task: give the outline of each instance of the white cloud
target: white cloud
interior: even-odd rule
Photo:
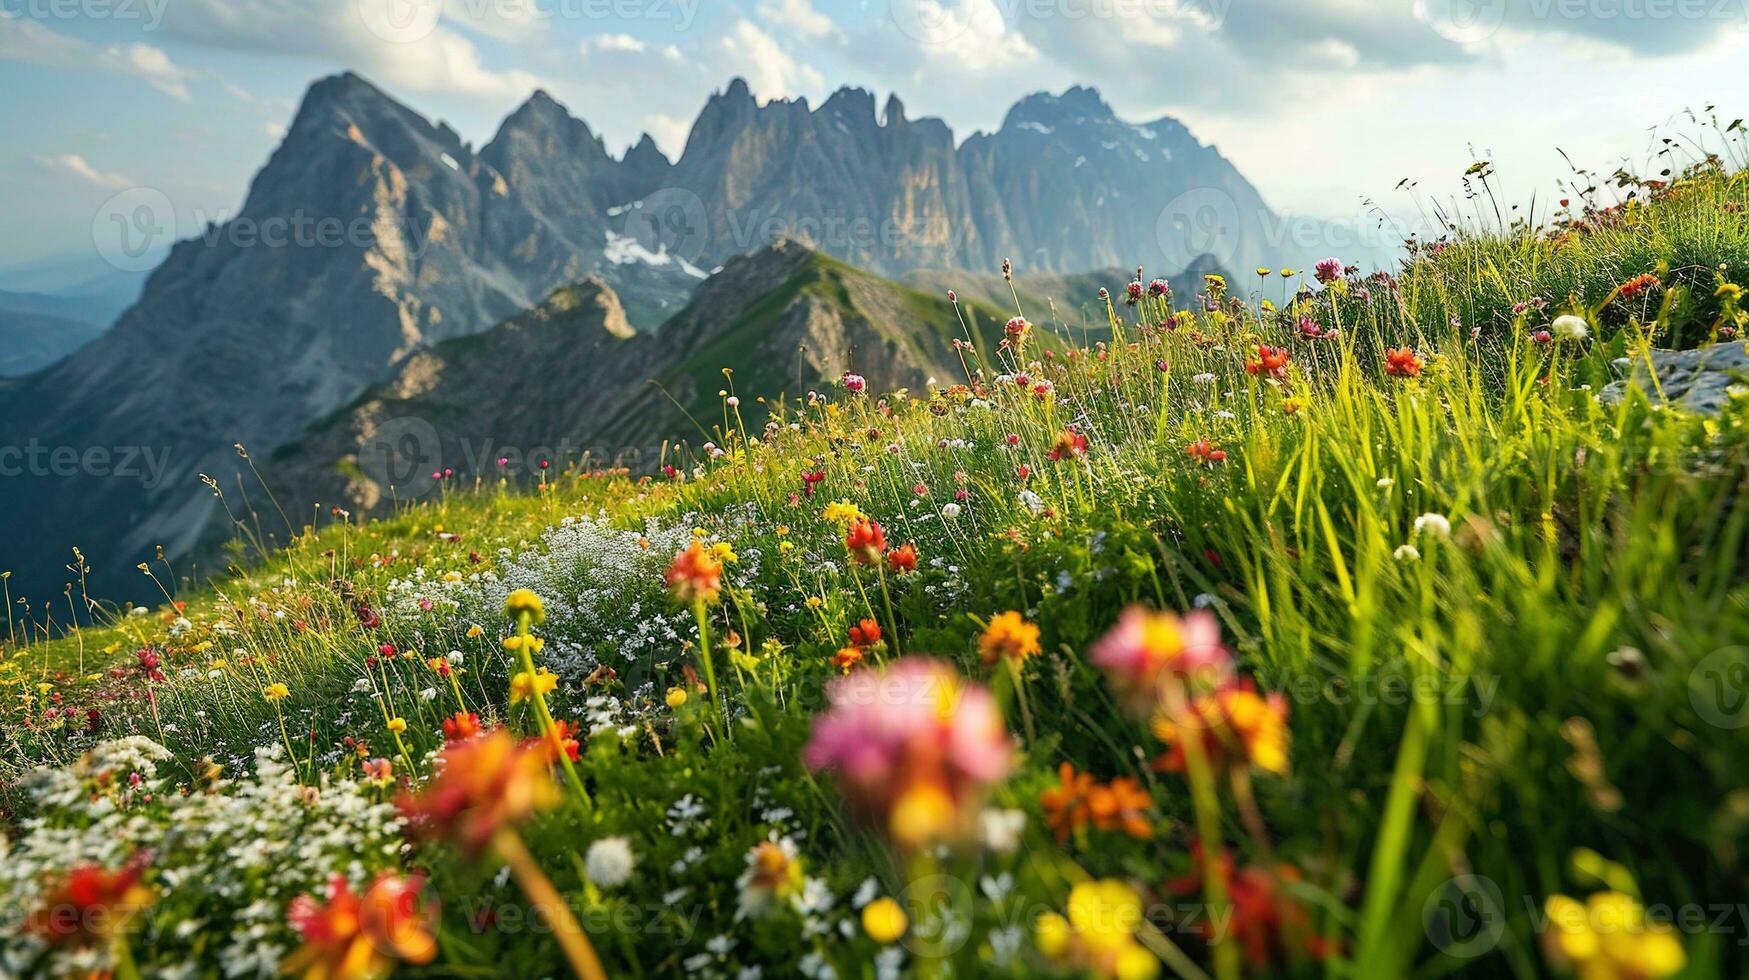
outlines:
[[[91,165],[79,154],[60,154],[46,156],[37,155],[33,158],[38,164],[56,171],[70,174],[98,187],[113,190],[120,190],[135,186],[134,182],[121,174],[100,171]]]
[[[55,67],[72,67],[89,51],[84,42],[54,32],[35,21],[0,11],[0,60],[8,60]]]
[[[824,86],[824,79],[818,71],[795,60],[778,42],[747,19],[741,19],[718,41],[717,52],[721,66],[732,68],[732,73],[745,78],[754,94],[764,100],[792,97],[819,92]]]
[[[108,47],[99,59],[101,63],[123,73],[131,74],[142,79],[163,93],[183,102],[191,102],[192,98],[185,83],[192,74],[175,65],[163,50],[144,43],[137,42],[123,46]]]
[[[757,9],[758,14],[763,21],[784,27],[803,37],[816,40],[839,33],[839,29],[829,17],[815,9],[811,0],[762,0]]]
[[[646,43],[630,35],[624,34],[605,34],[588,37],[579,44],[585,54],[591,51],[618,51],[634,53],[641,53],[648,49]]]

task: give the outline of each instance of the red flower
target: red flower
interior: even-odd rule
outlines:
[[[1246,371],[1251,374],[1280,381],[1287,381],[1288,374],[1289,352],[1284,348],[1273,347],[1260,344],[1257,348],[1257,358],[1246,362]]]
[[[852,557],[860,564],[869,565],[878,563],[887,549],[887,545],[883,530],[879,524],[871,520],[861,519],[851,524],[846,533],[845,544]]]
[[[889,569],[896,574],[902,575],[915,571],[918,557],[914,545],[907,543],[889,552],[887,556]]]
[[[1186,447],[1186,452],[1192,459],[1212,465],[1212,464],[1224,461],[1227,457],[1227,453],[1223,450],[1216,448],[1208,439],[1204,438]]]
[[[814,492],[816,484],[824,480],[826,475],[824,470],[817,470],[809,472],[804,472],[801,477],[805,495],[811,497]]]
[[[849,637],[851,646],[859,648],[871,647],[881,642],[883,634],[877,622],[871,618],[862,618],[857,625],[849,627]]]
[[[554,727],[545,735],[546,747],[549,759],[553,763],[559,762],[561,756],[567,757],[573,762],[578,760],[580,753],[580,746],[576,735],[579,729],[573,723],[564,720],[554,721]]]
[[[1661,285],[1661,281],[1656,274],[1646,273],[1634,277],[1621,284],[1618,291],[1620,296],[1625,299],[1632,299]]]
[[[132,918],[152,901],[152,892],[140,882],[145,862],[144,855],[136,857],[119,870],[110,870],[94,864],[80,864],[45,889],[38,909],[29,916],[25,930],[39,936],[51,945],[78,948],[103,948],[118,933],[124,930]]]
[[[451,742],[469,739],[479,734],[481,730],[480,720],[477,714],[464,711],[457,711],[454,715],[443,720],[442,727],[446,740]]]
[[[1411,347],[1389,348],[1385,353],[1385,370],[1388,375],[1404,377],[1415,377],[1421,374],[1426,362]]]
[[[1283,884],[1301,880],[1300,869],[1284,863],[1272,868],[1254,865],[1235,871],[1232,853],[1222,850],[1216,873],[1225,883],[1231,914],[1226,934],[1237,941],[1254,967],[1261,969],[1277,957],[1290,961],[1306,957],[1320,959],[1330,951],[1329,941],[1314,932],[1308,912]],[[1180,894],[1196,894],[1205,884],[1203,847],[1197,842],[1192,844],[1193,869],[1190,874],[1167,883],[1170,889]],[[1213,923],[1204,922],[1203,933],[1212,938]]]

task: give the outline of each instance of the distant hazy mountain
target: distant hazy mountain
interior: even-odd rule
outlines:
[[[39,374],[0,383],[0,444],[65,447],[82,461],[0,481],[0,508],[33,530],[0,544],[0,567],[15,568],[14,591],[59,592],[68,545],[79,544],[99,569],[93,588],[114,594],[135,584],[127,570],[157,544],[178,555],[202,540],[221,505],[197,480],[204,473],[236,496],[237,441],[260,457],[283,446],[436,343],[481,332],[548,297],[556,288],[595,276],[617,295],[630,327],[648,332],[686,305],[713,270],[782,236],[887,276],[938,266],[992,270],[1008,255],[1025,272],[1144,266],[1153,274],[1177,271],[1213,242],[1240,267],[1250,262],[1269,212],[1232,166],[1169,119],[1139,127],[1121,122],[1090,89],[1030,97],[1014,108],[1000,131],[956,144],[945,123],[908,119],[895,98],[877,118],[872,95],[844,89],[816,109],[798,100],[759,105],[738,79],[706,104],[679,160],[670,163],[647,139],[617,158],[587,126],[542,92],[528,99],[477,152],[445,124],[430,122],[350,72],[314,83],[235,217],[175,246],[110,332]],[[93,446],[164,460],[147,475],[87,460]],[[662,330],[671,359],[697,358],[705,336],[680,322]],[[708,351],[718,359],[742,354],[731,337]],[[680,370],[665,362],[645,377]]]
[[[0,376],[19,377],[49,366],[100,335],[120,313],[138,299],[144,276],[115,272],[65,286],[55,293],[0,290]]]

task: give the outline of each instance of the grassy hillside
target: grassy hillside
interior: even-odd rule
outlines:
[[[1722,343],[1743,325],[1746,181],[1710,170],[1639,192],[1628,206],[1578,210],[1553,232],[1479,235],[1420,252],[1396,276],[1265,275],[1110,307],[1108,344],[1076,349],[1040,326],[1007,345],[973,336],[965,373],[899,397],[841,386],[821,398],[777,400],[789,378],[742,370],[715,445],[655,480],[550,470],[527,482],[458,486],[380,522],[330,522],[213,587],[177,593],[173,568],[143,567],[167,592],[161,608],[89,616],[73,594],[74,635],[47,643],[14,611],[1,673],[10,847],[0,875],[5,962],[23,973],[193,963],[199,972],[457,976],[578,974],[764,976],[1444,976],[1726,977],[1745,969],[1742,847],[1749,828],[1749,404],[1704,417],[1667,407],[1657,387],[1605,401],[1601,390],[1658,347]],[[854,272],[821,260],[796,290],[855,291]],[[708,347],[683,369],[716,391]],[[368,891],[363,920],[338,914]]]

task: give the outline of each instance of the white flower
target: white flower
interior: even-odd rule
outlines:
[[[1208,372],[1204,372],[1195,375],[1191,378],[1194,382],[1202,384],[1213,384],[1216,380],[1216,375]]]
[[[1021,490],[1019,496],[1020,501],[1035,517],[1046,510],[1044,500],[1031,490]]]
[[[980,822],[983,840],[986,846],[999,853],[1011,853],[1017,849],[1026,824],[1026,813],[1017,809],[1000,809],[990,808],[983,811],[980,816]]]
[[[1438,538],[1448,538],[1452,530],[1448,517],[1435,513],[1426,513],[1416,518],[1414,522],[1414,529],[1417,534],[1425,533]]]
[[[960,516],[962,508],[958,503],[951,502],[944,505],[941,510],[941,514],[945,519],[952,520]]]
[[[585,871],[588,878],[602,888],[616,888],[629,880],[635,865],[635,860],[628,842],[624,837],[608,837],[596,841],[590,845],[585,857]]]
[[[1412,545],[1405,544],[1398,547],[1393,553],[1394,557],[1400,561],[1415,561],[1420,559],[1421,555],[1418,549]]]
[[[1556,318],[1551,325],[1551,331],[1556,337],[1566,340],[1584,340],[1588,335],[1588,324],[1581,318],[1571,314],[1566,314]]]
[[[1390,477],[1381,477],[1376,482],[1376,486],[1382,489],[1391,488],[1394,484],[1394,479]]]

